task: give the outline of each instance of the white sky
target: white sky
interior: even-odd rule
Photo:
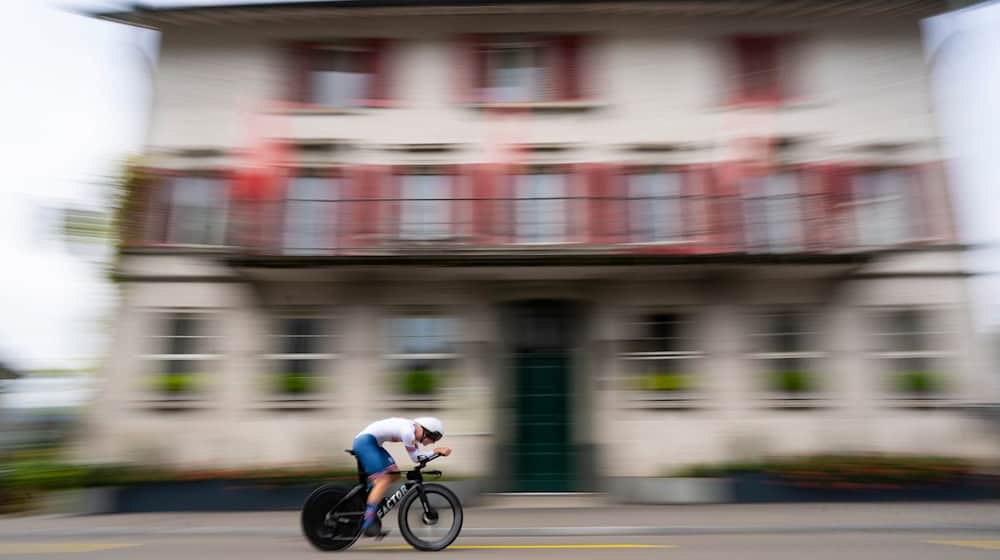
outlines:
[[[0,184],[0,262],[5,267],[0,277],[0,360],[20,369],[90,366],[105,350],[107,328],[98,322],[114,310],[114,292],[99,262],[69,253],[58,240],[45,236],[44,208],[70,204],[96,205],[101,200],[94,182],[114,172],[124,156],[140,151],[146,130],[150,88],[147,66],[155,57],[156,33],[75,15],[59,8],[88,9],[121,7],[126,3],[104,0],[3,0],[0,21],[0,66],[0,160],[5,178]],[[1000,54],[1000,5],[993,3],[957,18],[942,18],[929,23],[929,51],[953,28],[973,22],[992,30],[993,39],[979,41],[976,53],[948,70],[948,87],[936,90],[942,132],[949,138],[948,151],[958,156],[954,170],[962,199],[958,203],[968,240],[997,244],[1000,240],[1000,230],[994,210],[1000,208],[996,150],[1000,128],[1000,76],[994,65]],[[976,305],[987,323],[1000,323],[996,277],[976,282]],[[973,255],[972,268],[985,271],[1000,270],[995,250]],[[212,0],[150,1],[144,3],[156,6],[220,3]]]
[[[46,208],[59,208],[68,204],[97,205],[102,200],[94,183],[113,173],[128,154],[140,152],[146,131],[149,100],[149,60],[155,60],[157,33],[80,16],[73,12],[118,9],[130,3],[111,0],[0,0],[0,147],[0,164],[5,173],[0,185],[0,315],[0,361],[19,369],[55,368],[89,366],[105,351],[107,328],[98,322],[109,317],[114,307],[114,290],[99,262],[72,254],[46,231]],[[145,0],[143,5],[166,6],[222,3],[211,0]],[[239,0],[226,3],[248,3],[267,0]]]

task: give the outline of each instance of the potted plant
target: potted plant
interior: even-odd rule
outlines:
[[[406,395],[430,395],[434,394],[439,390],[440,382],[440,374],[433,370],[423,367],[417,367],[404,370],[401,375],[400,380],[400,391]]]
[[[302,395],[314,392],[316,388],[316,381],[311,374],[288,372],[283,373],[279,373],[276,378],[276,389],[280,394],[291,395]]]
[[[898,392],[906,394],[924,396],[940,392],[943,386],[943,382],[941,376],[936,372],[924,370],[911,370],[901,372],[896,375],[896,385]]]
[[[783,370],[770,373],[770,386],[772,390],[783,393],[792,394],[800,394],[812,392],[816,389],[816,384],[815,379],[809,372],[798,370]]]
[[[644,391],[659,392],[672,392],[687,391],[692,389],[694,384],[692,375],[678,372],[659,372],[657,373],[648,373],[641,376],[636,380],[636,388]]]
[[[168,373],[155,376],[154,381],[154,388],[159,392],[169,396],[186,396],[197,392],[200,388],[200,381],[198,374],[190,373]]]

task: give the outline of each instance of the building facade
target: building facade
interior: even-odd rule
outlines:
[[[603,476],[655,475],[686,464],[821,452],[886,452],[996,456],[996,436],[962,408],[995,394],[971,330],[963,269],[928,91],[918,20],[941,9],[940,2],[699,2],[329,2],[152,10],[101,15],[107,19],[156,27],[162,34],[148,147],[130,185],[122,252],[116,271],[123,295],[106,384],[93,414],[87,451],[96,458],[192,465],[269,465],[338,460],[358,430],[375,417],[434,413],[448,425],[452,470],[490,478],[504,490],[567,491],[592,489]]]

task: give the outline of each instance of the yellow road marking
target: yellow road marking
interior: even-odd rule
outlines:
[[[635,544],[544,544],[542,545],[457,545],[449,546],[448,549],[480,550],[483,549],[641,549],[664,548],[676,548],[676,545]],[[384,546],[376,546],[364,547],[365,550],[402,550],[413,549],[408,545],[386,545]]]
[[[949,540],[945,541],[935,540],[933,541],[925,541],[928,543],[935,544],[956,546],[969,548],[986,549],[1000,549],[1000,540]]]
[[[132,547],[141,546],[140,544],[110,543],[67,542],[65,543],[14,543],[0,544],[0,554],[34,554],[57,553],[74,553],[91,552]]]

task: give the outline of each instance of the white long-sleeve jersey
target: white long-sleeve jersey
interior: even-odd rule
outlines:
[[[375,437],[380,446],[387,442],[402,442],[412,461],[416,463],[432,454],[419,453],[415,433],[416,424],[412,420],[393,417],[374,422],[365,427],[357,436],[368,434]]]

